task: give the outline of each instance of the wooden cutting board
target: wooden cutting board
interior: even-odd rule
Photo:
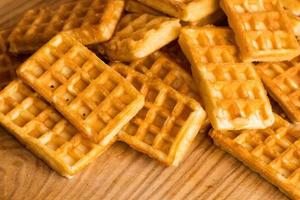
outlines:
[[[65,200],[74,199],[78,200],[95,199],[112,199],[116,200],[151,199],[167,200],[172,199],[219,199],[242,200],[259,200],[266,199],[279,200],[288,199],[279,190],[267,182],[261,177],[247,168],[238,161],[213,145],[207,134],[199,134],[187,154],[186,158],[179,167],[166,167],[142,154],[135,151],[125,144],[117,143],[80,174],[69,180],[58,175],[44,163],[24,148],[7,132],[0,128],[0,200],[30,200],[39,199],[46,200],[61,199]],[[14,25],[26,10],[44,4],[58,3],[58,1],[50,0],[45,1],[39,0],[0,0],[0,28],[6,28]]]

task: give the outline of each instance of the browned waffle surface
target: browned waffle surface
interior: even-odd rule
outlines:
[[[141,3],[136,0],[126,0],[125,9],[128,12],[137,13],[142,14],[140,13],[145,13],[155,15],[162,15],[164,14],[146,5]]]
[[[15,80],[8,85],[0,94],[0,121],[1,125],[11,132],[14,136],[30,150],[42,159],[60,174],[69,178],[73,175],[79,172],[91,162],[97,158],[110,144],[104,146],[98,145],[82,137],[76,129],[67,121],[53,108],[46,103],[40,96],[19,80]]]
[[[20,67],[18,71],[19,76],[29,85],[50,102],[76,127],[86,136],[90,138],[94,141],[98,141],[104,145],[108,144],[126,123],[143,107],[144,99],[142,95],[128,82],[121,76],[104,63],[94,54],[76,40],[64,34],[59,34],[52,39],[25,62]]]
[[[300,137],[299,133],[300,125],[289,125],[289,123],[278,116],[276,116],[276,120],[272,127],[262,130],[254,130],[232,131],[223,132],[212,130],[210,134],[216,144],[226,151],[234,156],[248,166],[253,170],[261,175],[293,199],[299,199],[300,197],[299,179],[300,171],[300,145],[299,141]]]
[[[240,61],[238,54],[239,52],[235,43],[234,38],[234,34],[229,28],[223,27],[207,26],[202,27],[188,27],[182,28],[181,33],[179,39],[179,43],[184,53],[190,62],[195,66],[201,65],[203,63],[232,63]]]
[[[124,0],[83,0],[61,4],[57,9],[49,7],[50,8],[45,8],[35,9],[27,11],[16,27],[14,29],[9,37],[10,47],[10,51],[16,53],[20,53],[33,52],[39,48],[59,32],[63,31],[67,32],[85,45],[93,44],[109,40],[113,34],[124,7]]]
[[[139,15],[135,14],[128,14],[123,17],[120,22],[118,26],[118,30],[113,37],[109,42],[105,44],[105,52],[108,56],[110,60],[119,61],[124,61],[128,62],[147,56],[174,40],[178,37],[181,26],[178,19],[160,16],[157,16],[146,14]]]
[[[184,21],[198,21],[217,11],[219,8],[219,0],[165,0],[138,0],[138,1],[147,5],[155,9],[174,17],[176,17]]]
[[[248,62],[251,61],[282,61],[289,60],[300,54],[300,47],[294,35],[290,21],[286,13],[278,0],[256,0],[252,1],[236,0],[221,0],[221,6],[227,15],[229,23],[235,33],[235,37],[241,52],[241,56],[243,60]]]
[[[286,113],[288,115],[289,119],[295,122],[300,122],[300,105],[299,101],[300,97],[300,88],[299,90],[300,82],[300,74],[299,76],[300,68],[300,64],[298,61],[292,62],[263,63],[257,64],[256,69],[258,73],[262,79],[268,91],[273,98],[279,103],[282,108]]]
[[[170,165],[178,165],[183,158],[186,151],[189,147],[191,142],[198,132],[205,119],[206,114],[199,103],[193,99],[182,95],[160,81],[158,80],[148,78],[142,74],[123,64],[114,64],[112,67],[125,77],[145,96],[145,105],[135,117],[124,127],[119,135],[120,140],[125,142],[134,148],[143,152],[150,156],[155,158],[164,163]]]

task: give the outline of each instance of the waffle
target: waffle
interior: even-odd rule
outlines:
[[[156,79],[151,79],[125,65],[119,63],[113,65],[113,68],[125,77],[145,96],[145,105],[141,111],[123,128],[119,135],[119,139],[136,149],[168,165],[178,165],[183,158],[186,151],[199,130],[205,119],[206,114],[199,103],[193,99],[182,95],[160,81]]]
[[[121,129],[125,125],[131,120],[144,105],[144,98],[130,83],[104,63],[94,54],[80,43],[67,35],[61,33],[52,39],[25,62],[21,65],[17,72],[19,76],[29,85],[51,103],[82,133],[93,141],[105,146]]]
[[[144,58],[134,61],[130,63],[130,67],[143,74],[149,77],[153,77],[158,78],[166,84],[174,89],[184,95],[188,95],[190,97],[200,101],[197,89],[191,76],[177,64],[172,60],[164,53],[158,51]]]
[[[33,52],[38,49],[44,44],[50,40],[53,36],[62,31],[66,31],[82,43],[86,45],[107,41],[111,38],[113,34],[118,21],[121,16],[124,6],[124,0],[82,0],[69,3],[61,4],[57,9],[49,8],[45,8],[35,9],[27,11],[21,20],[9,36],[10,47],[10,51],[14,53],[22,53]]]
[[[169,15],[180,19],[184,21],[197,21],[202,19],[213,13],[219,9],[219,0],[138,0],[138,1],[147,5],[153,8]]]
[[[179,43],[184,53],[192,65],[197,66],[201,65],[204,63],[232,63],[240,61],[238,54],[238,50],[234,40],[234,36],[232,31],[228,28],[209,26],[202,27],[188,27],[182,28],[181,33],[179,39]]]
[[[271,96],[277,101],[288,116],[291,121],[295,122],[300,122],[300,102],[299,104],[300,90],[299,88],[300,84],[300,76],[299,72],[300,70],[300,66],[299,62],[279,62],[275,63],[261,63],[256,66],[256,69],[259,75],[262,79],[264,83],[266,88]]]
[[[66,177],[70,178],[75,174],[79,172],[104,151],[109,145],[104,146],[96,144],[83,138],[73,126],[67,121],[54,109],[50,106],[26,85],[19,80],[15,80],[8,85],[0,94],[0,121],[1,125],[11,132],[15,137],[34,153],[42,159],[55,170],[60,174]]]
[[[152,8],[141,3],[136,0],[127,0],[125,6],[125,10],[128,12],[134,13],[138,13],[140,14],[145,13],[153,15],[163,15],[162,13]]]
[[[273,62],[289,60],[300,54],[300,47],[293,32],[288,16],[280,4],[278,0],[227,0],[221,0],[221,6],[227,15],[229,23],[235,33],[235,37],[240,50],[243,61],[248,62],[256,61]]]
[[[105,44],[105,51],[110,60],[124,61],[129,62],[149,55],[162,47],[172,41],[176,39],[179,33],[181,26],[178,19],[175,19],[161,16],[157,16],[146,14],[141,15],[129,14],[123,18],[118,26],[118,30],[114,36],[109,42]]]
[[[250,130],[226,132],[221,132],[213,130],[210,134],[216,144],[226,151],[231,154],[272,183],[293,199],[300,199],[299,179],[300,171],[299,138],[300,140],[299,129],[299,125],[289,125],[288,122],[277,116],[275,122],[272,127],[264,130]]]

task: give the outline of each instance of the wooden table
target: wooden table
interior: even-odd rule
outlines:
[[[132,199],[218,199],[243,200],[256,200],[269,199],[276,200],[288,199],[281,192],[258,175],[250,170],[235,159],[214,146],[206,134],[199,134],[196,139],[182,164],[178,168],[166,167],[142,154],[135,151],[125,144],[117,143],[80,174],[69,180],[58,175],[40,160],[24,148],[11,136],[4,130],[0,128],[0,200],[5,200],[62,199],[66,200],[71,199],[119,199],[125,200]],[[5,28],[14,25],[18,20],[24,11],[30,8],[40,6],[44,4],[58,3],[52,0],[43,1],[39,0],[0,0],[0,27]]]

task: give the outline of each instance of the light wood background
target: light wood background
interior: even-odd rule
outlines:
[[[264,199],[281,200],[288,199],[281,192],[258,175],[250,170],[235,159],[214,146],[206,134],[199,134],[182,164],[178,168],[166,167],[142,154],[135,151],[125,144],[117,143],[80,174],[69,180],[58,175],[40,160],[23,147],[11,136],[4,130],[0,128],[0,200],[30,200],[39,199],[48,200],[58,199],[69,200],[103,199],[125,200],[134,199],[157,199],[161,200],[178,199],[217,199],[240,200],[260,200]],[[58,1],[50,0],[0,0],[0,28],[12,27],[27,9],[47,4],[59,3]]]

